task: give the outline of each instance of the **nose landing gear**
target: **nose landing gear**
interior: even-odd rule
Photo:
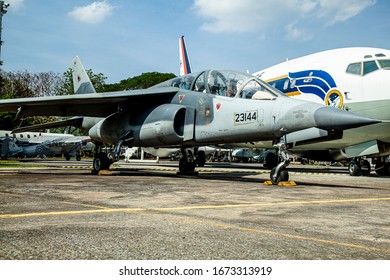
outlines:
[[[280,163],[275,167],[271,170],[270,176],[272,183],[272,184],[276,185],[283,181],[288,181],[289,179],[289,175],[287,170],[286,169],[290,162],[288,154],[287,146],[282,138],[278,143],[274,145],[278,150],[278,156],[280,160]]]

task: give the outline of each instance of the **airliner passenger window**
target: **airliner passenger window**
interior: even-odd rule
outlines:
[[[347,73],[359,75],[361,75],[361,64],[360,62],[358,63],[353,63],[349,65],[347,69]]]
[[[367,74],[372,72],[378,70],[378,67],[375,61],[367,61],[365,62],[364,63],[364,75],[368,75]]]

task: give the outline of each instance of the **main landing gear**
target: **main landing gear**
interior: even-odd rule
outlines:
[[[99,174],[100,171],[105,170],[109,170],[111,164],[119,160],[120,147],[121,147],[123,141],[119,141],[115,146],[113,151],[108,154],[107,153],[102,151],[102,143],[95,143],[96,149],[96,153],[94,154],[93,167],[92,174]]]
[[[361,158],[356,158],[358,159],[354,159],[349,163],[348,168],[349,174],[352,176],[361,176],[359,175],[367,176],[369,175],[371,171],[371,167],[370,163],[366,160]]]
[[[277,147],[278,151],[278,156],[280,160],[280,163],[275,167],[271,170],[270,179],[271,177],[272,184],[276,185],[283,181],[288,181],[289,179],[289,175],[287,170],[286,169],[290,162],[288,154],[288,151],[285,142],[281,139],[277,144],[273,145]]]
[[[179,162],[179,173],[177,174],[188,175],[197,175],[198,173],[194,171],[197,164],[196,160],[191,150],[190,149],[182,148],[181,150],[182,156]]]
[[[382,157],[377,160],[375,167],[375,172],[380,176],[390,176],[390,156],[386,156],[388,157]]]
[[[371,170],[371,166],[370,162],[362,158],[355,158],[349,163],[348,168],[349,174],[352,176],[359,176],[361,175],[366,176],[370,175]],[[390,176],[390,157],[381,157],[377,159],[375,166],[375,172],[376,172],[378,176]]]

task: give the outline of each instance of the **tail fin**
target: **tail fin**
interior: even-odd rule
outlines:
[[[184,36],[181,36],[179,39],[179,48],[180,66],[180,75],[182,76],[188,74],[192,73],[192,69],[189,57],[188,56],[187,50],[185,45]]]
[[[72,72],[73,78],[74,92],[75,94],[92,93],[96,93],[95,89],[84,67],[81,62],[80,58],[77,55],[72,61]]]

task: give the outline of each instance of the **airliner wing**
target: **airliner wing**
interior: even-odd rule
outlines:
[[[180,89],[173,87],[163,88],[151,88],[143,90],[137,90],[117,92],[98,93],[88,94],[80,94],[61,96],[45,97],[25,98],[6,100],[0,100],[0,111],[17,112],[24,116],[36,116],[40,115],[51,116],[77,116],[100,117],[106,117],[122,109],[127,109],[149,107],[155,104],[161,104],[171,99]]]

